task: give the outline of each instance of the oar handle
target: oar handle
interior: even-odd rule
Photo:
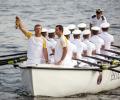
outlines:
[[[97,55],[109,58],[113,59],[120,60],[120,58],[107,55],[103,54],[100,54],[96,53],[96,55]]]
[[[106,51],[113,53],[120,55],[120,52],[112,50],[104,49]]]
[[[112,44],[111,46],[115,47],[120,48],[120,46]]]

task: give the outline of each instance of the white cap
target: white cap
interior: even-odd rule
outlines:
[[[88,30],[84,30],[83,33],[83,35],[87,35],[91,34],[91,31],[87,29]]]
[[[76,25],[72,24],[70,24],[70,26],[69,24],[67,28],[70,30],[71,29],[75,29],[76,27]]]
[[[48,31],[49,35],[50,33],[54,33],[55,31],[55,29],[49,29]]]
[[[72,32],[75,36],[76,35],[81,34],[81,31],[77,29]]]
[[[76,26],[79,28],[86,28],[87,25],[85,23],[81,23]]]
[[[42,28],[42,32],[47,32],[49,31],[45,28]]]
[[[91,29],[91,30],[100,31],[100,27],[97,26],[93,26]]]
[[[111,25],[107,22],[103,23],[99,26],[102,28],[109,28],[110,26]]]
[[[66,28],[65,28],[63,33],[65,34],[63,35],[67,35],[71,34],[70,30]]]

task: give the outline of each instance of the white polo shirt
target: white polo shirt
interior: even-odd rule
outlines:
[[[82,56],[83,51],[88,49],[87,48],[87,47],[85,43],[81,42],[81,40],[79,39],[75,39],[71,42],[76,46],[77,50],[77,57],[79,60]]]
[[[110,49],[111,43],[114,42],[114,37],[110,34],[107,33],[109,32],[103,32],[98,35],[99,37],[100,35],[100,39],[101,37],[104,41],[105,45],[105,49]]]
[[[56,43],[57,43],[54,39],[50,38],[47,40],[47,44],[48,54],[49,63],[54,63],[54,55],[50,55],[53,53],[52,50],[55,49]]]
[[[91,42],[94,44],[95,44],[96,48],[96,53],[101,53],[101,48],[103,44],[104,46],[104,40],[97,35],[92,36],[89,40]]]
[[[57,45],[55,47],[55,53],[54,57],[55,63],[56,63],[61,60],[62,55],[63,51],[63,48],[68,46],[68,43],[66,38],[63,34],[61,37],[57,39]],[[64,64],[64,61],[63,62]]]
[[[45,61],[43,54],[43,48],[47,48],[47,45],[46,40],[43,36],[39,37],[31,36],[28,41],[28,45],[27,58],[28,56],[27,64],[38,64],[46,62]]]
[[[95,44],[94,44],[87,39],[86,38],[83,42],[86,44],[87,48],[87,54],[88,56],[92,56],[92,51],[96,50]]]

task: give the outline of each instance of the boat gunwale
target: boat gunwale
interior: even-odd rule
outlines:
[[[62,68],[48,67],[40,67],[30,66],[22,67],[18,66],[19,68],[24,69],[33,69],[46,70],[63,70],[61,71],[65,70],[78,71],[96,71],[101,72],[102,70],[103,69],[97,68],[80,68],[82,67],[76,68]]]

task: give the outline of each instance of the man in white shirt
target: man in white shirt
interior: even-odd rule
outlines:
[[[90,42],[93,42],[91,43],[95,44],[96,48],[96,53],[101,53],[101,49],[104,49],[104,40],[98,36],[100,29],[99,27],[95,26],[91,28],[91,33],[92,35],[90,39],[89,38]]]
[[[68,25],[67,27],[70,31],[71,32],[70,37],[70,41],[71,41],[75,40],[73,39],[73,35],[72,32],[76,29],[76,25],[72,24]]]
[[[87,56],[92,56],[96,53],[96,48],[94,43],[93,45],[93,43],[89,41],[89,39],[91,35],[91,31],[89,30],[85,30],[83,31],[83,35],[84,41],[82,41],[86,44],[87,48]],[[87,58],[87,60],[91,62],[95,62],[95,60],[88,57]]]
[[[93,43],[89,41],[89,39],[91,35],[91,31],[89,30],[85,30],[83,31],[83,35],[84,41],[83,41],[87,46],[87,55],[89,56],[93,56],[91,55],[95,54],[96,51],[95,44],[93,44]]]
[[[84,40],[83,37],[83,32],[86,28],[88,26],[84,23],[81,23],[77,25],[78,28],[81,32],[80,37],[82,42]]]
[[[35,64],[46,63],[44,62],[48,63],[48,56],[46,39],[41,35],[42,30],[42,26],[40,24],[36,24],[34,28],[35,33],[36,34],[32,36],[32,32],[30,32],[26,29],[25,28],[22,23],[21,19],[17,16],[16,19],[16,28],[19,28],[28,39],[28,44],[27,59],[28,57],[27,62],[27,64]]]
[[[110,34],[108,32],[110,25],[109,23],[102,23],[101,26],[102,32],[98,35],[104,40],[105,44],[105,49],[108,49],[109,50],[111,46],[111,45],[114,41],[114,37]],[[107,54],[105,53],[110,54],[109,52],[105,51],[102,53]]]
[[[70,37],[70,31],[68,29],[64,29],[64,35],[67,39],[68,43],[68,52],[66,56],[67,56],[67,65],[71,65],[72,66],[77,64],[78,63],[74,60],[72,60],[77,58],[77,49],[75,45],[69,41]]]
[[[87,48],[86,44],[81,41],[80,39],[80,35],[81,31],[77,29],[78,30],[74,30],[73,33],[74,40],[72,42],[77,48],[77,58],[80,59],[82,58],[82,54],[83,56],[87,54]]]
[[[48,40],[47,38],[48,44],[48,58],[50,63],[54,63],[54,59],[55,47],[57,43],[54,38],[55,38],[55,29],[49,29],[48,32]]]
[[[57,25],[55,28],[55,32],[58,37],[57,44],[55,47],[55,57],[54,55],[55,60],[55,64],[59,65],[63,64],[61,65],[65,65],[66,57],[68,49],[68,43],[66,38],[63,34],[63,26],[61,25]]]
[[[107,22],[106,18],[107,17],[103,16],[103,11],[101,9],[97,9],[96,11],[96,15],[94,15],[91,17],[90,24],[90,30],[91,28],[91,27],[96,26],[100,27],[101,24]]]

